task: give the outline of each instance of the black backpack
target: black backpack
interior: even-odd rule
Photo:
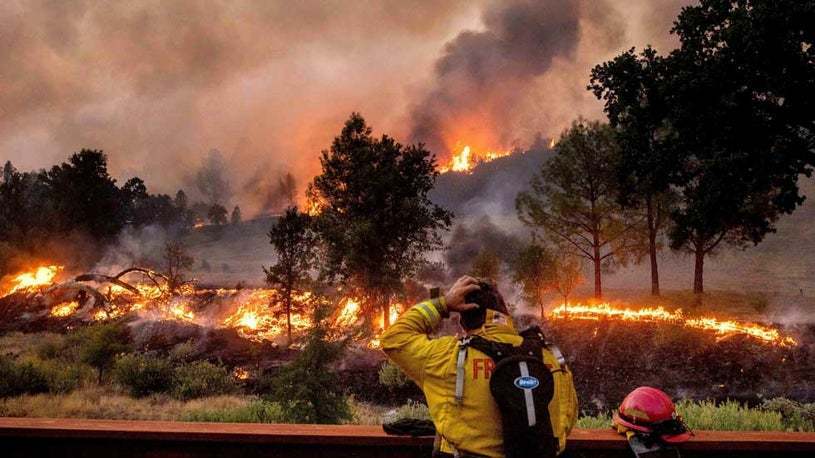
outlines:
[[[525,458],[556,457],[558,449],[558,441],[553,432],[548,406],[554,395],[554,379],[550,370],[543,362],[542,351],[546,344],[543,334],[536,326],[521,333],[524,342],[517,348],[510,344],[491,341],[479,336],[473,336],[461,342],[462,347],[472,347],[482,352],[491,358],[495,364],[490,380],[490,391],[500,411],[502,420],[504,452],[507,458]]]

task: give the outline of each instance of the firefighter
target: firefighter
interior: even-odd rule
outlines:
[[[655,388],[644,386],[635,389],[625,397],[618,410],[613,414],[613,427],[621,434],[625,435],[629,442],[630,447],[636,457],[679,457],[679,453],[672,445],[688,441],[692,434],[675,410],[672,400],[665,392]]]
[[[390,360],[404,371],[424,392],[437,433],[434,456],[472,456],[503,457],[510,454],[504,447],[504,435],[501,412],[491,392],[490,379],[496,369],[495,360],[473,347],[462,353],[462,343],[476,336],[500,345],[507,344],[513,348],[521,346],[525,341],[515,329],[500,294],[495,289],[496,305],[486,310],[467,300],[484,288],[484,284],[471,277],[465,276],[458,279],[446,294],[417,304],[404,313],[382,336],[382,347]],[[549,384],[551,400],[536,418],[545,423],[553,447],[552,455],[564,451],[567,436],[576,421],[577,399],[571,375],[558,351],[544,346],[541,351],[542,360],[551,375]],[[465,339],[459,339],[453,336],[431,337],[441,322],[451,312],[458,312]],[[530,377],[526,377],[521,387],[535,394],[534,386],[528,384]]]

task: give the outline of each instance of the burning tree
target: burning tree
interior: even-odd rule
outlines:
[[[341,278],[364,299],[368,313],[379,307],[382,313],[385,327],[389,325],[389,301],[393,294],[401,288],[402,280],[415,272],[425,251],[442,246],[438,231],[449,228],[452,216],[450,212],[432,203],[427,196],[438,176],[433,156],[420,145],[403,146],[387,135],[374,139],[371,129],[359,114],[353,113],[327,152],[323,151],[321,157],[322,172],[309,187],[308,193],[317,213],[315,229],[325,248],[324,274],[330,278]]]
[[[618,183],[616,174],[619,149],[613,130],[608,126],[593,122],[576,121],[562,136],[556,147],[556,155],[545,164],[540,174],[531,180],[531,191],[518,193],[516,204],[520,219],[534,228],[541,228],[550,239],[565,250],[571,250],[592,262],[594,269],[595,297],[600,298],[602,294],[602,269],[616,264],[626,264],[629,259],[641,257],[643,250],[643,244],[637,228],[642,224],[642,219],[620,205],[617,199]]]
[[[165,275],[167,279],[167,286],[168,292],[173,293],[185,282],[185,272],[189,270],[193,265],[194,259],[188,255],[184,246],[180,241],[167,241],[164,247],[163,256],[165,271]]]
[[[268,234],[277,256],[277,263],[267,268],[262,268],[266,275],[266,281],[271,287],[276,289],[284,306],[287,319],[287,333],[288,343],[292,342],[292,324],[291,317],[294,304],[293,297],[294,292],[306,286],[310,279],[309,274],[315,258],[316,236],[311,227],[311,217],[307,214],[298,211],[297,207],[289,207],[277,223]]]

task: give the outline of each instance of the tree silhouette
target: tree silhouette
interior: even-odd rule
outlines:
[[[432,203],[427,196],[438,174],[433,157],[422,145],[403,146],[387,135],[374,139],[371,129],[359,114],[353,113],[327,152],[323,151],[321,157],[322,172],[308,188],[309,198],[319,211],[316,221],[316,229],[325,247],[325,276],[345,280],[351,289],[363,298],[367,313],[378,307],[383,314],[385,326],[389,324],[389,301],[393,294],[400,289],[402,280],[415,272],[424,253],[442,245],[437,231],[450,227],[451,213]]]
[[[604,100],[604,108],[611,126],[615,128],[620,150],[617,172],[619,183],[619,199],[624,206],[640,210],[644,213],[651,270],[651,291],[654,296],[660,295],[658,262],[659,238],[669,220],[669,215],[675,200],[671,188],[671,178],[675,176],[678,162],[670,153],[665,143],[671,141],[672,133],[666,120],[665,92],[666,64],[653,48],[648,47],[640,55],[636,55],[633,48],[611,60],[597,66],[592,70],[589,88],[600,99]]]
[[[669,234],[672,248],[690,250],[695,256],[694,292],[703,293],[704,257],[725,243],[740,247],[760,243],[766,234],[775,231],[775,223],[781,215],[790,213],[804,201],[797,184],[800,175],[810,176],[815,158],[815,57],[813,28],[815,9],[812,2],[789,0],[748,0],[733,2],[702,0],[699,5],[684,8],[673,29],[682,45],[668,57],[666,101],[668,121],[674,134],[670,145],[681,162],[676,184],[681,193],[681,202],[672,215],[675,224]]]
[[[287,317],[287,331],[288,343],[292,342],[291,314],[296,305],[293,301],[293,295],[296,290],[303,288],[307,285],[310,279],[309,272],[312,268],[315,260],[316,236],[311,227],[311,217],[304,213],[299,212],[296,207],[289,207],[268,234],[271,243],[277,256],[277,262],[269,267],[263,267],[267,283],[273,288],[277,289]]]
[[[617,264],[626,264],[630,259],[641,257],[644,251],[644,244],[637,227],[642,224],[642,218],[626,210],[618,201],[617,161],[619,156],[619,150],[613,130],[609,126],[593,122],[576,121],[561,137],[555,148],[557,154],[544,164],[540,174],[534,177],[531,183],[531,190],[519,193],[516,204],[520,219],[529,226],[541,229],[554,243],[574,252],[592,262],[594,270],[595,298],[602,298],[602,269]]]

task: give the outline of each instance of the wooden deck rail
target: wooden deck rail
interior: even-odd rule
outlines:
[[[355,426],[241,424],[28,418],[0,418],[0,450],[3,457],[25,457],[52,456],[61,458],[74,456],[91,457],[240,457],[270,456],[283,457],[384,457],[393,458],[430,456],[432,438],[395,437],[384,434],[379,426]],[[737,432],[698,431],[693,439],[681,446],[682,457],[744,456],[815,457],[815,433]],[[569,457],[616,457],[631,456],[624,439],[610,430],[575,430],[569,441]]]

